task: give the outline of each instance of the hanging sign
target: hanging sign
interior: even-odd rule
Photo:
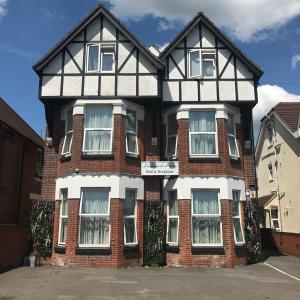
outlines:
[[[141,164],[141,175],[144,176],[164,176],[179,175],[179,166],[178,161],[142,161]]]

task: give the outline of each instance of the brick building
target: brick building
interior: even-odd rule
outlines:
[[[107,9],[99,5],[33,67],[40,79],[39,97],[45,106],[48,129],[48,146],[45,150],[45,160],[42,193],[42,199],[55,201],[54,250],[52,261],[54,265],[99,266],[113,266],[117,267],[143,264],[144,243],[148,238],[144,234],[144,206],[148,201],[159,200],[165,203],[166,232],[165,237],[166,264],[217,266],[230,266],[245,262],[242,247],[244,243],[243,224],[244,205],[247,190],[255,190],[252,141],[252,109],[257,102],[257,83],[263,72],[230,41],[224,35],[203,13],[198,13],[161,54],[152,46],[146,49]]]
[[[0,243],[1,247],[0,252],[0,265],[7,265],[18,266],[22,262],[24,255],[28,252],[29,236],[29,222],[31,207],[31,200],[40,199],[42,176],[42,169],[44,141],[4,100],[0,98]]]

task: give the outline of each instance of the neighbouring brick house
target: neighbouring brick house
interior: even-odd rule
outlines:
[[[256,188],[255,184],[252,139],[252,109],[257,102],[257,83],[263,72],[231,42],[224,35],[203,13],[198,13],[174,40],[160,53],[152,46],[146,49],[105,7],[99,5],[61,41],[33,67],[40,79],[39,97],[44,104],[48,128],[42,191],[42,199],[55,202],[55,218],[52,263],[56,265],[97,266],[112,266],[117,267],[143,264],[143,246],[148,237],[144,235],[144,207],[148,201],[159,200],[165,202],[166,238],[166,265],[230,266],[246,262],[242,248],[244,241],[243,227],[246,195]]]
[[[30,240],[29,227],[29,223],[32,201],[40,198],[41,190],[44,141],[4,100],[0,98],[0,246],[0,265],[6,265],[17,266],[21,264],[24,256],[27,253]]]
[[[266,116],[262,119],[260,132],[256,149],[256,160],[258,180],[258,189],[260,212],[260,218],[263,246],[269,248],[277,249],[285,253],[300,256],[300,198],[299,200],[300,189],[300,102],[280,102],[268,112]]]

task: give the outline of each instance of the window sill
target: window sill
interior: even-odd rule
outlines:
[[[100,153],[89,153],[83,152],[81,155],[81,159],[84,160],[99,160],[114,159],[114,155],[111,153],[102,154]]]
[[[241,161],[239,157],[232,157],[231,155],[230,160],[230,162],[233,163],[237,164],[241,164]]]
[[[125,156],[127,158],[139,159],[140,158],[139,154],[130,153],[126,153]]]
[[[190,156],[188,160],[190,161],[188,162],[206,162],[217,163],[221,163],[221,158],[219,157],[196,157]]]
[[[58,245],[54,247],[54,252],[57,253],[65,254],[66,250],[66,247],[62,245]]]
[[[192,254],[218,254],[223,255],[225,254],[225,250],[223,246],[192,246]]]
[[[177,253],[178,255],[179,251],[179,247],[178,245],[166,244],[166,252],[171,253]]]
[[[134,244],[130,245],[124,245],[123,248],[123,252],[127,252],[125,253],[131,252],[135,252],[139,251],[139,244]]]
[[[97,254],[102,255],[110,255],[112,251],[111,252],[111,248],[107,248],[89,247],[76,247],[75,251],[76,255],[93,255]]]
[[[71,154],[62,154],[60,158],[60,162],[66,162],[71,160]]]

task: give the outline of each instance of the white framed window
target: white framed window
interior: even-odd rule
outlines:
[[[136,219],[136,190],[128,189],[127,188],[125,192],[124,207],[123,213],[124,217],[124,244],[127,245],[137,244],[137,240]]]
[[[37,148],[36,155],[35,172],[35,177],[37,180],[41,180],[42,179],[43,171],[43,149],[39,148]]]
[[[177,143],[177,124],[176,113],[172,114],[171,114],[167,117],[166,132],[166,157],[170,158],[175,157],[176,157]]]
[[[100,63],[100,59],[99,55],[100,51],[100,45],[98,44],[87,44],[87,70],[88,72],[92,72],[99,71]]]
[[[136,112],[132,110],[128,109],[127,108],[126,115],[126,126],[125,130],[126,138],[126,152],[129,153],[134,154],[138,154],[137,132],[137,119]]]
[[[115,71],[115,50],[114,46],[110,45],[102,45],[101,48],[101,72],[104,72],[111,73]]]
[[[269,176],[269,182],[272,182],[273,180],[273,168],[271,163],[268,164]]]
[[[169,191],[168,196],[167,217],[167,243],[170,244],[178,245],[178,241],[179,223],[178,202],[177,199],[177,191],[175,190],[171,190],[173,191]]]
[[[86,105],[85,108],[84,133],[83,147],[83,151],[89,153],[107,154],[111,153],[112,149],[112,143],[113,113],[113,109],[111,105],[93,105]]]
[[[61,189],[60,192],[60,212],[59,229],[59,233],[58,244],[60,245],[64,245],[66,244],[67,232],[68,212],[68,189]]]
[[[233,116],[229,114],[228,117],[228,135],[229,153],[231,158],[238,159],[239,155],[236,136],[236,124],[235,124]]]
[[[109,188],[83,188],[81,192],[80,210],[79,215],[80,220],[79,233],[79,246],[84,247],[110,247],[110,207]]]
[[[215,115],[215,111],[190,111],[189,116],[189,150],[191,156],[218,156],[217,145],[217,127]]]
[[[65,124],[65,135],[62,150],[62,155],[67,155],[71,153],[71,149],[73,136],[73,108],[71,108],[67,110],[67,114]]]
[[[198,77],[209,78],[213,78],[216,76],[215,71],[216,67],[215,66],[215,52],[211,51],[191,50],[188,54],[188,68],[189,78]]]
[[[240,191],[238,190],[233,190],[232,193],[232,208],[233,226],[235,243],[238,244],[243,244],[244,242],[244,235],[242,227],[241,218],[241,208],[240,195]]]
[[[279,231],[280,230],[279,215],[278,208],[276,207],[271,207],[270,211],[271,213],[271,218],[272,228]]]
[[[222,233],[221,214],[221,210],[218,190],[192,190],[192,244],[195,246],[222,246]]]
[[[267,127],[267,131],[268,145],[271,146],[273,145],[274,139],[274,132],[273,128],[271,124],[268,124]]]

